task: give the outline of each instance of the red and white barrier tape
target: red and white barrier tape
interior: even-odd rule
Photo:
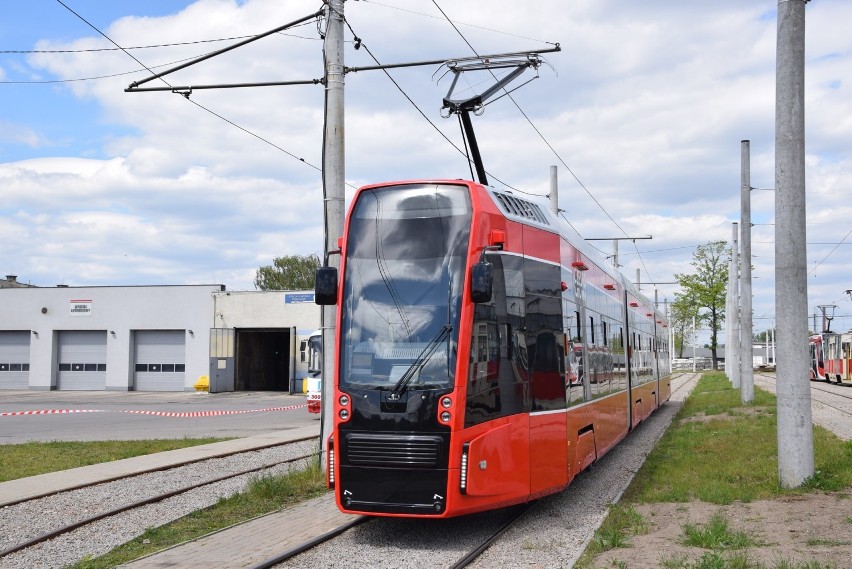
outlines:
[[[124,413],[161,416],[172,417],[200,417],[230,415],[262,412],[283,411],[307,407],[307,404],[301,404],[282,407],[267,408],[263,409],[241,410],[198,411],[192,412],[174,412],[146,410],[132,410],[120,411]]]
[[[307,407],[307,404],[301,404],[281,407],[277,407],[261,409],[239,410],[200,411],[190,412],[179,412],[144,410],[124,410],[120,411],[100,410],[58,409],[36,410],[8,412],[0,412],[0,417],[7,416],[41,415],[56,414],[97,413],[111,412],[182,418],[218,416],[265,412],[284,411],[297,409]]]
[[[87,413],[94,413],[105,412],[102,410],[92,410],[70,409],[49,409],[45,410],[34,410],[10,412],[0,412],[0,416],[10,416],[33,415],[62,414]]]

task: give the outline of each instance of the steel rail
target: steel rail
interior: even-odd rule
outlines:
[[[266,444],[255,447],[233,451],[228,451],[208,456],[184,460],[166,465],[142,469],[129,473],[101,479],[93,483],[82,483],[66,487],[59,490],[51,490],[36,494],[27,496],[20,499],[3,504],[3,507],[9,506],[74,490],[133,477],[138,475],[156,472],[160,472],[212,459],[229,457],[247,452],[255,451],[317,439],[318,441],[319,436],[309,436],[284,442],[278,442]]]
[[[461,569],[471,564],[522,517],[538,503],[537,500],[514,507],[508,514],[508,518],[497,530],[470,551],[463,557],[450,567],[452,569]]]
[[[319,454],[315,452],[306,455],[266,464],[193,484],[161,494],[147,498],[94,515],[50,531],[8,548],[0,552],[0,558],[49,540],[95,522],[130,510],[161,501],[180,494],[205,486],[240,476],[256,472],[280,465],[306,460]]]
[[[371,520],[372,518],[368,516],[358,516],[356,519],[341,525],[336,528],[293,547],[273,557],[260,562],[250,567],[249,569],[267,569],[272,567],[331,540],[352,528]]]

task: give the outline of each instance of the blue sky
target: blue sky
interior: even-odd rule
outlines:
[[[121,51],[83,51],[113,46],[57,1],[39,0],[38,4],[9,3],[0,10],[0,269],[39,286],[84,285],[222,283],[233,289],[251,289],[255,269],[280,254],[320,253],[322,216],[319,172],[286,152],[319,166],[321,159],[322,87],[308,86],[194,92],[190,101],[169,93],[124,93],[126,85],[149,75]],[[611,0],[536,0],[526,3],[478,0],[462,3],[438,2],[480,54],[539,49],[559,41],[564,51],[547,55],[538,79],[513,94],[547,144],[507,98],[487,107],[475,123],[487,169],[512,186],[534,194],[547,194],[550,164],[560,165],[560,202],[567,218],[587,238],[622,234],[610,217],[630,236],[654,235],[652,240],[620,243],[622,270],[633,279],[638,267],[645,282],[672,282],[674,273],[687,272],[696,245],[729,237],[739,213],[740,139],[752,140],[752,185],[764,189],[774,186],[775,1],[769,0],[690,2]],[[809,305],[838,304],[836,328],[852,328],[852,302],[843,291],[852,287],[852,209],[847,205],[852,197],[852,39],[836,22],[852,21],[852,4],[844,0],[814,0],[807,5],[806,75]],[[346,177],[351,186],[396,179],[470,177],[465,162],[435,129],[461,146],[457,123],[440,117],[439,107],[449,84],[428,68],[390,72],[431,122],[426,121],[382,73],[349,74],[346,85]],[[122,46],[205,42],[131,50],[147,67],[170,64],[230,44],[219,39],[260,33],[318,10],[320,2],[263,0],[129,1],[65,0],[66,5]],[[467,56],[471,50],[430,0],[361,0],[346,2],[346,13],[353,30],[383,63]],[[313,79],[322,76],[321,42],[314,23],[279,34],[172,76],[175,84]],[[773,192],[753,192],[755,328],[766,328],[774,315]],[[372,65],[364,49],[355,51],[347,31],[346,65]],[[266,143],[208,113],[199,104],[276,145]],[[677,286],[658,285],[660,298],[672,298]],[[608,255],[610,243],[593,242]]]

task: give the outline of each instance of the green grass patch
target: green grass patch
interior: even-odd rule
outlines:
[[[31,442],[19,444],[0,445],[0,482],[74,468],[188,447],[229,440],[225,438],[185,438],[175,439],[129,441],[61,442]]]
[[[660,566],[665,569],[838,569],[834,563],[823,563],[817,560],[805,561],[795,561],[781,558],[772,564],[768,565],[752,560],[748,553],[744,551],[712,551],[705,553],[697,559],[692,559],[684,555],[675,555],[663,558],[660,562]]]
[[[704,373],[675,418],[671,427],[653,450],[624,494],[620,505],[612,507],[609,514],[576,566],[580,569],[594,567],[594,557],[612,548],[629,546],[630,530],[616,519],[625,512],[634,510],[631,504],[644,503],[702,501],[717,504],[729,504],[735,501],[745,502],[813,491],[838,491],[852,486],[852,441],[842,441],[826,429],[814,425],[815,474],[798,489],[782,489],[778,480],[776,400],[774,395],[756,387],[754,401],[748,405],[742,405],[740,391],[732,388],[724,373]],[[695,559],[681,554],[660,559],[660,566],[669,569],[836,569],[836,565],[813,561],[795,561],[780,559],[768,566],[750,559],[748,548],[759,545],[746,534],[731,529],[723,516],[717,516],[703,526],[687,524],[684,528],[684,544],[712,549]],[[821,542],[808,545],[845,545],[841,542]],[[852,516],[845,520],[852,525]]]
[[[650,526],[638,512],[631,506],[625,507],[617,504],[610,506],[608,515],[601,526],[596,532],[591,543],[587,549],[587,554],[591,556],[617,548],[630,547],[630,536],[648,533]],[[583,566],[578,563],[578,568]]]
[[[729,504],[736,500],[745,502],[812,490],[838,490],[852,485],[852,441],[843,442],[830,432],[820,427],[814,426],[815,475],[799,489],[789,490],[782,489],[778,480],[776,413],[775,396],[756,388],[754,402],[749,405],[742,405],[739,391],[731,388],[726,376],[720,373],[708,373],[703,375],[675,419],[672,426],[654,449],[624,495],[624,502],[652,503],[657,502],[685,502],[696,499],[715,504]]]
[[[141,536],[97,558],[87,558],[72,566],[68,569],[103,569],[112,568],[150,554],[256,517],[273,512],[295,503],[326,493],[325,478],[317,460],[307,469],[254,480],[245,491],[228,498],[221,499],[214,505],[159,527],[146,530]]]
[[[704,553],[699,559],[691,560],[686,556],[681,555],[664,558],[661,562],[661,566],[665,569],[755,569],[762,568],[761,565],[753,563],[746,552],[723,552],[714,551]]]
[[[689,546],[715,550],[735,550],[742,549],[758,544],[744,532],[731,529],[725,516],[717,512],[706,525],[686,524],[684,530],[683,544]]]

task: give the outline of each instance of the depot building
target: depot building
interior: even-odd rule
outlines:
[[[51,288],[22,285],[11,274],[0,280],[0,389],[154,391],[192,391],[199,380],[207,378],[210,392],[239,391],[263,391],[302,392],[307,366],[302,355],[306,339],[320,327],[320,307],[314,303],[313,291],[227,291],[224,285],[59,287]]]

